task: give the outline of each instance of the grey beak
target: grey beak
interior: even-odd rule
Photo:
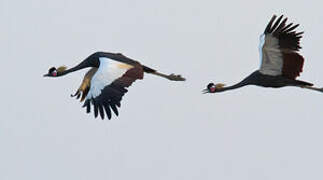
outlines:
[[[203,89],[202,91],[202,95],[203,94],[209,93],[209,90],[207,89]]]
[[[48,77],[50,75],[48,74],[44,74],[43,77]]]

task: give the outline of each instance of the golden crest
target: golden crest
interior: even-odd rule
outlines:
[[[224,87],[225,85],[226,84],[219,83],[215,85],[216,89],[220,89]]]
[[[66,70],[68,68],[65,66],[61,66],[57,68],[57,72],[62,72]]]

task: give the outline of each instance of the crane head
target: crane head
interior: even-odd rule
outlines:
[[[51,67],[48,71],[48,73],[43,75],[45,77],[55,77],[59,74],[66,70],[68,68],[65,66],[61,66],[56,69],[55,67]]]
[[[211,83],[208,84],[206,89],[202,90],[203,94],[208,93],[216,93],[217,91],[218,90],[224,87],[226,85],[221,83],[215,84],[211,82]]]
[[[48,73],[43,75],[45,77],[56,77],[57,75],[57,69],[55,67],[51,67],[48,71]]]

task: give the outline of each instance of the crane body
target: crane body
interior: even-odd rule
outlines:
[[[143,79],[145,73],[147,73],[162,77],[172,81],[183,81],[186,79],[178,75],[172,74],[168,75],[158,72],[155,70],[146,66],[142,65],[137,61],[129,58],[119,53],[97,52],[92,54],[83,61],[74,67],[68,69],[67,67],[63,66],[57,68],[53,67],[49,69],[48,73],[43,76],[48,77],[60,77],[75,71],[86,68],[91,68],[84,76],[82,83],[76,92],[72,97],[76,96],[77,99],[81,98],[80,101],[84,101],[83,107],[85,107],[87,113],[91,113],[91,106],[93,106],[95,118],[99,115],[103,120],[106,115],[110,120],[112,116],[112,110],[117,116],[119,113],[117,107],[120,107],[122,98],[128,90],[127,88],[132,85],[132,83],[139,79],[139,80]]]
[[[300,74],[303,71],[304,57],[299,54],[300,46],[300,40],[302,37],[303,32],[298,32],[294,30],[299,26],[299,24],[293,25],[293,23],[286,24],[288,18],[283,18],[283,14],[276,20],[277,16],[275,14],[269,22],[265,29],[264,33],[260,37],[259,51],[261,63],[260,68],[238,83],[234,85],[225,87],[222,83],[219,84],[209,83],[202,93],[216,93],[239,88],[248,85],[254,85],[264,87],[279,88],[287,86],[293,86],[323,92],[323,88],[314,87],[312,83],[296,79]]]

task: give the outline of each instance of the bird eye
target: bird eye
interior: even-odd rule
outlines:
[[[50,74],[54,71],[56,71],[56,69],[57,68],[53,67],[49,69],[48,72]]]
[[[209,89],[213,86],[214,86],[214,83],[209,83],[207,86],[208,90]]]

